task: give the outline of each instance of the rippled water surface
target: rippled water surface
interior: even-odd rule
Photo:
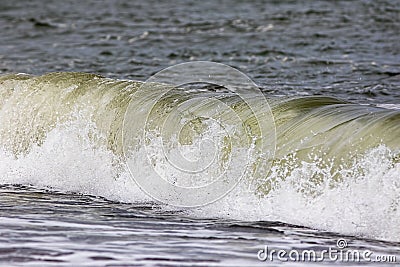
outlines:
[[[197,60],[210,60],[228,64],[239,69],[250,76],[261,86],[278,93],[331,94],[362,102],[392,102],[395,96],[399,98],[399,15],[399,5],[397,1],[316,1],[305,3],[298,1],[222,1],[217,3],[213,1],[145,1],[114,1],[107,3],[95,1],[47,1],[45,5],[40,1],[19,1],[9,2],[1,1],[0,6],[0,22],[2,26],[0,44],[1,72],[23,72],[34,74],[56,71],[76,71],[98,73],[111,77],[146,80],[151,74],[176,63]]]
[[[257,261],[257,252],[267,244],[279,249],[289,248],[298,250],[313,249],[318,253],[330,246],[336,249],[336,239],[345,238],[352,249],[371,249],[376,254],[400,256],[398,243],[383,242],[340,235],[277,222],[265,221],[254,222],[216,219],[193,219],[186,217],[183,211],[170,212],[160,209],[153,203],[124,204],[105,200],[97,197],[73,195],[51,191],[39,190],[31,187],[3,185],[0,189],[0,200],[2,204],[0,227],[0,261],[4,264],[34,266],[52,265],[57,266],[140,266],[144,265],[169,266],[264,266],[272,262]],[[307,266],[311,263],[292,263]],[[344,263],[350,267],[358,263]],[[327,258],[325,264],[331,262]]]
[[[400,107],[400,1],[211,1],[55,1],[0,1],[0,74],[17,73],[41,74],[58,71],[71,71],[95,73],[112,78],[144,80],[166,67],[183,62],[201,60],[221,62],[236,68],[250,76],[268,95],[329,95],[363,104],[371,104],[396,109]],[[266,245],[276,248],[321,251],[330,247],[335,248],[337,239],[344,238],[352,249],[371,250],[376,255],[393,255],[400,262],[400,240],[383,241],[378,238],[366,238],[345,232],[335,233],[275,221],[253,220],[245,211],[231,219],[228,210],[222,217],[203,213],[199,217],[185,210],[178,210],[150,202],[123,203],[87,194],[85,190],[78,194],[26,185],[11,185],[8,177],[2,177],[0,189],[0,264],[6,266],[252,266],[280,265],[307,266],[310,263],[264,262],[257,260],[257,252]],[[334,262],[327,259],[320,265],[333,264],[384,266],[394,266],[394,263],[380,263]],[[341,218],[334,212],[323,228],[329,230],[330,220]],[[309,211],[304,210],[293,215],[306,217]],[[374,218],[372,211],[370,217],[379,225],[380,218]],[[9,168],[4,162],[0,162],[1,169]],[[85,171],[79,179],[86,179]]]

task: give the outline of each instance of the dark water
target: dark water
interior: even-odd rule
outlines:
[[[253,1],[109,1],[105,3],[100,1],[0,1],[0,74],[20,72],[35,74],[59,71],[72,71],[96,73],[113,78],[144,80],[164,68],[178,63],[197,60],[209,60],[227,64],[249,75],[265,92],[277,95],[330,95],[355,102],[399,107],[400,97],[400,1],[364,1]],[[400,241],[394,237],[391,242],[317,230],[286,224],[286,222],[250,220],[244,212],[240,220],[190,217],[184,210],[169,210],[153,202],[125,204],[93,196],[50,191],[28,186],[2,184],[0,191],[0,264],[6,266],[257,266],[290,264],[309,266],[308,262],[296,263],[275,261],[271,263],[257,260],[257,252],[265,245],[281,248],[302,250],[311,248],[317,251],[336,246],[338,238],[345,238],[352,249],[369,249],[376,255],[395,255],[400,263]],[[356,262],[333,262],[328,260],[313,265],[342,264],[349,266],[361,264]],[[395,266],[391,263],[363,262],[372,266]],[[1,168],[6,169],[7,162],[0,162]]]
[[[265,89],[284,94],[329,94],[361,102],[391,103],[400,97],[398,88],[400,68],[399,26],[400,8],[399,1],[314,1],[305,3],[298,1],[203,1],[113,1],[106,3],[95,1],[82,1],[78,3],[70,1],[1,1],[0,6],[1,13],[0,22],[2,26],[0,42],[1,72],[22,72],[34,74],[57,71],[75,71],[97,73],[110,77],[146,80],[152,74],[173,64],[195,60],[210,60],[228,64],[246,73]]]
[[[182,211],[169,212],[161,209],[154,203],[123,204],[96,197],[67,194],[53,191],[39,190],[31,187],[3,185],[0,189],[1,210],[0,215],[0,262],[6,266],[262,266],[280,264],[280,261],[268,262],[257,261],[257,252],[266,245],[271,244],[277,248],[302,250],[313,249],[318,253],[329,247],[336,248],[336,239],[345,238],[352,249],[371,250],[377,255],[394,255],[398,260],[400,256],[398,243],[394,243],[355,238],[278,222],[262,221],[249,222],[233,220],[211,219],[190,219]],[[294,262],[292,266],[310,266],[309,262]],[[385,263],[364,262],[359,264],[384,266]],[[341,262],[347,266],[354,266],[358,263]],[[323,264],[329,264],[328,258]],[[387,266],[395,266],[392,262]]]

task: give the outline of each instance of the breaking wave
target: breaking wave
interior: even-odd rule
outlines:
[[[52,73],[41,76],[17,74],[0,77],[0,183],[5,184],[25,184],[105,197],[111,200],[126,202],[154,201],[138,187],[131,176],[150,177],[156,173],[172,184],[196,188],[211,183],[223,173],[225,178],[243,176],[238,185],[223,198],[209,205],[185,210],[193,216],[206,217],[212,216],[245,220],[277,220],[336,232],[389,240],[400,240],[398,222],[400,218],[400,111],[394,108],[359,105],[328,97],[272,97],[267,100],[274,119],[261,122],[267,125],[263,132],[255,114],[265,103],[254,98],[250,106],[235,94],[215,90],[169,89],[158,100],[146,118],[147,125],[141,124],[144,118],[143,107],[155,98],[152,94],[136,94],[143,83],[134,81],[114,80],[83,73]],[[151,84],[151,88],[167,88],[166,84]],[[185,169],[177,175],[176,169]]]

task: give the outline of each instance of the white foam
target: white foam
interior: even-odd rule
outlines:
[[[41,146],[35,145],[27,155],[16,158],[5,151],[0,151],[0,182],[3,184],[29,184],[34,186],[51,188],[67,192],[73,192],[105,197],[111,200],[127,202],[146,201],[150,200],[135,184],[125,166],[118,163],[117,157],[111,151],[92,145],[88,137],[88,133],[92,130],[92,126],[83,122],[75,121],[56,128],[49,132],[44,142]]]
[[[189,215],[197,217],[218,217],[245,220],[274,220],[347,234],[387,240],[400,241],[400,228],[398,223],[400,219],[400,163],[393,163],[393,153],[383,145],[370,151],[358,159],[351,169],[341,171],[347,177],[342,183],[335,183],[329,172],[315,163],[303,163],[297,167],[266,196],[262,197],[257,196],[253,187],[244,181],[224,198],[212,204],[187,211]],[[58,127],[49,132],[43,144],[39,146],[35,145],[27,155],[16,158],[5,151],[0,151],[0,184],[29,184],[40,187],[48,187],[67,192],[74,192],[99,196],[112,200],[131,203],[152,201],[152,199],[143,193],[134,182],[125,166],[119,163],[117,157],[111,152],[103,148],[94,146],[87,135],[94,127],[78,120]],[[316,172],[324,173],[324,182],[316,185],[310,184],[308,178]],[[303,189],[311,187],[313,194]],[[274,171],[272,175],[280,176]]]
[[[399,179],[400,171],[400,163],[393,164],[391,151],[384,146],[380,146],[370,151],[358,160],[351,169],[341,171],[347,176],[343,182],[334,182],[333,177],[329,176],[329,170],[322,169],[316,164],[304,163],[296,169],[267,196],[261,198],[257,197],[243,185],[238,187],[225,198],[217,203],[191,211],[194,216],[205,216],[212,214],[219,217],[246,220],[275,220],[339,233],[393,241],[400,241],[400,183]],[[324,183],[317,185],[310,184],[308,179],[316,172],[324,173]],[[314,194],[310,195],[308,191],[303,189],[311,187]]]

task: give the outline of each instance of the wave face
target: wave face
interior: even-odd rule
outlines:
[[[400,218],[400,156],[400,110],[353,104],[329,97],[276,97],[268,100],[273,116],[262,135],[255,114],[264,102],[253,101],[251,108],[234,94],[208,90],[170,89],[152,108],[145,127],[143,127],[144,107],[154,99],[155,94],[136,94],[144,83],[132,81],[113,80],[86,73],[51,73],[41,76],[19,74],[0,77],[0,134],[1,156],[0,183],[27,184],[107,197],[113,200],[128,202],[152,200],[130,179],[125,156],[133,158],[136,167],[132,172],[139,176],[145,177],[153,175],[142,161],[148,159],[157,173],[170,182],[185,186],[200,186],[211,182],[223,172],[229,178],[243,173],[243,154],[249,167],[239,185],[224,198],[216,203],[186,211],[195,216],[213,216],[257,220],[272,219],[350,234],[400,241],[398,222]],[[185,160],[171,165],[168,155],[184,155]],[[174,171],[177,167],[189,170],[190,175],[177,175]],[[181,114],[192,114],[193,118],[185,121]],[[166,88],[168,85],[154,84],[152,88]],[[206,111],[213,120],[200,116]],[[140,138],[142,131],[147,133],[144,139]],[[275,151],[268,150],[273,142]],[[236,117],[243,123],[238,125]]]

